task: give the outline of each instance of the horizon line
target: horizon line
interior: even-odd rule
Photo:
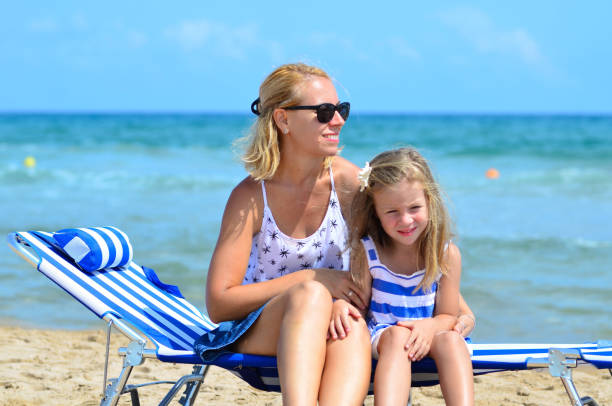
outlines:
[[[496,111],[410,111],[364,111],[351,111],[352,115],[369,116],[612,116],[612,111]],[[0,115],[228,115],[253,116],[252,112],[232,110],[217,111],[213,110],[132,110],[113,110],[109,109],[89,110],[55,110],[34,109],[30,110],[0,110]]]

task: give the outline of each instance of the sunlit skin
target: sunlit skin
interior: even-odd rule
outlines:
[[[296,150],[302,155],[308,155],[309,159],[323,155],[332,156],[337,153],[340,139],[340,132],[345,122],[337,111],[329,123],[319,123],[315,110],[287,110],[279,108],[274,111],[274,119],[284,134],[281,139],[282,148],[281,152],[283,156],[291,156],[292,160],[296,158]],[[299,91],[300,97],[300,105],[318,105],[324,103],[331,103],[335,105],[340,101],[332,81],[321,77],[308,79]]]
[[[411,375],[411,363],[420,360],[428,354],[434,359],[439,372],[441,388],[447,405],[466,406],[473,405],[473,389],[471,364],[468,351],[463,339],[456,331],[452,331],[454,317],[459,307],[459,284],[461,269],[460,252],[454,244],[449,242],[447,256],[447,273],[440,279],[436,296],[436,309],[433,317],[418,320],[402,321],[384,330],[377,343],[378,361],[374,381],[375,405],[405,405],[409,399]],[[384,231],[390,239],[390,243],[377,248],[381,261],[391,271],[398,274],[410,275],[425,268],[418,249],[419,241],[426,235],[429,219],[427,201],[422,183],[405,179],[395,184],[381,187],[373,192],[374,209]],[[347,332],[343,328],[343,320],[334,320],[343,314],[335,311],[330,326],[330,334],[343,337]],[[366,280],[366,285],[371,286],[372,278]],[[355,266],[367,266],[367,264],[351,264]]]
[[[417,244],[415,244],[426,229],[429,218],[426,199],[421,182],[405,180],[377,191],[373,195],[376,213],[386,234],[391,238],[393,246],[402,246],[402,249],[393,249],[385,250],[386,257],[382,260],[397,272],[409,275],[419,270],[418,258],[416,254]]]
[[[297,270],[264,282],[242,284],[251,251],[253,236],[261,231],[264,205],[261,184],[248,176],[233,190],[226,206],[219,238],[212,258],[207,280],[207,308],[212,321],[238,320],[267,302],[257,321],[232,347],[234,351],[253,354],[276,355],[284,405],[361,405],[367,392],[371,365],[368,330],[362,317],[349,320],[352,335],[343,340],[326,340],[332,306],[332,298],[347,297],[346,292],[354,292],[351,298],[360,309],[367,306],[367,296],[348,276],[348,272],[319,269]],[[279,128],[280,162],[273,176],[265,181],[268,205],[280,230],[291,238],[305,238],[317,231],[324,218],[330,201],[331,185],[330,171],[323,166],[325,158],[337,154],[340,132],[345,122],[337,111],[329,123],[319,123],[315,110],[288,110],[277,107],[273,112],[274,123]],[[358,188],[357,167],[341,157],[335,157],[332,163],[334,182],[342,211],[346,212],[355,192]],[[320,77],[309,77],[296,90],[299,105],[337,104],[339,100],[331,80]]]
[[[369,332],[359,312],[349,302],[362,310],[367,308],[368,294],[349,278],[348,272],[319,269],[298,270],[264,282],[243,284],[254,237],[261,230],[264,206],[261,183],[248,176],[234,188],[227,203],[218,240],[210,264],[206,287],[207,311],[214,322],[241,319],[260,306],[267,304],[256,322],[232,347],[234,351],[253,354],[276,355],[284,405],[361,405],[367,391],[371,365]],[[289,110],[279,107],[273,111],[274,124],[279,129],[280,162],[273,176],[265,181],[268,206],[280,231],[293,238],[305,238],[317,231],[324,218],[330,201],[331,185],[330,171],[322,165],[326,158],[337,154],[341,130],[345,122],[337,111],[329,123],[319,123],[315,110]],[[332,163],[334,182],[342,211],[346,213],[359,187],[357,176],[358,168],[342,157],[336,156]],[[339,99],[331,80],[321,77],[308,77],[296,88],[298,105],[338,104]],[[332,314],[332,298],[339,299],[334,302],[339,311],[352,316],[345,318],[344,328],[352,333],[341,340],[325,340]]]

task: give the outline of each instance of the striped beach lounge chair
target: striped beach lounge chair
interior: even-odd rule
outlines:
[[[177,287],[162,283],[153,270],[136,264],[132,259],[133,253],[128,237],[118,229],[113,227],[67,229],[52,233],[34,231],[10,233],[8,237],[9,245],[21,256],[105,322],[107,330],[106,363],[103,373],[103,393],[100,405],[116,405],[121,395],[130,393],[133,406],[139,404],[138,389],[153,383],[129,384],[128,379],[132,370],[150,358],[164,362],[193,364],[193,372],[172,382],[173,386],[159,404],[166,405],[182,390],[180,403],[188,406],[193,404],[210,365],[204,365],[191,347],[195,339],[216,326],[206,316],[183,297]],[[601,341],[587,344],[469,344],[475,374],[534,368],[548,368],[551,375],[561,379],[572,405],[596,405],[596,401],[588,397],[580,397],[572,380],[572,369],[582,364],[590,364],[598,368],[612,368],[612,342]],[[229,370],[254,387],[266,391],[280,391],[275,357],[228,353],[215,360],[213,365]],[[123,359],[123,368],[117,378],[107,379],[110,333],[113,326],[131,340],[127,347],[118,348],[118,353]],[[425,359],[413,365],[413,386],[433,385],[439,383],[435,365],[431,359]],[[146,348],[147,340],[156,348]]]

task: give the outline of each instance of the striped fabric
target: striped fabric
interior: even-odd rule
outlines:
[[[431,290],[425,291],[421,288],[414,290],[424,277],[424,271],[418,271],[411,275],[405,275],[394,273],[380,262],[374,243],[370,237],[363,237],[362,242],[366,251],[369,269],[372,277],[372,293],[369,312],[369,326],[372,332],[378,330],[376,326],[388,327],[395,324],[399,321],[416,320],[433,316],[437,286],[437,281],[432,284]]]
[[[52,234],[53,238],[60,248],[66,252],[77,263],[85,270],[90,271],[94,271],[106,268],[111,268],[123,266],[129,263],[132,259],[133,253],[132,248],[127,235],[117,228],[113,227],[93,227],[91,228],[73,228],[61,230]]]
[[[145,335],[156,347],[157,358],[164,362],[202,364],[202,360],[193,352],[193,341],[203,333],[217,327],[202,312],[155,277],[133,262],[121,269],[112,268],[86,273],[79,268],[57,248],[52,233],[34,232],[20,232],[11,235],[17,235],[24,245],[31,247],[39,256],[38,270],[101,318],[110,313],[126,321]],[[612,343],[607,342],[580,344],[468,344],[471,355],[475,375],[506,370],[516,370],[527,369],[527,361],[531,358],[545,357],[550,348],[574,348],[579,350],[584,358],[580,362],[588,362],[599,368],[612,368]],[[256,388],[268,391],[280,391],[275,357],[233,353],[228,353],[217,358],[212,364],[228,370]],[[439,381],[434,361],[427,358],[412,365],[412,386],[436,385]]]
[[[199,336],[216,327],[202,312],[181,296],[175,286],[163,284],[151,269],[137,265],[133,261],[123,268],[110,268],[85,273],[60,251],[54,240],[55,233],[37,231],[16,233],[24,242],[35,250],[40,258],[38,270],[61,287],[100,318],[110,313],[126,321],[147,337],[155,345],[157,358],[164,362],[195,364],[202,364],[202,361],[193,349],[193,343]],[[254,387],[265,391],[280,391],[280,387],[275,357],[241,354],[226,354],[215,360],[215,365],[225,368],[237,375]]]

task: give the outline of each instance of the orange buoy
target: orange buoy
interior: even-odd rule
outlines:
[[[490,168],[486,171],[485,176],[490,179],[495,179],[499,178],[499,172],[497,169],[493,168]]]

